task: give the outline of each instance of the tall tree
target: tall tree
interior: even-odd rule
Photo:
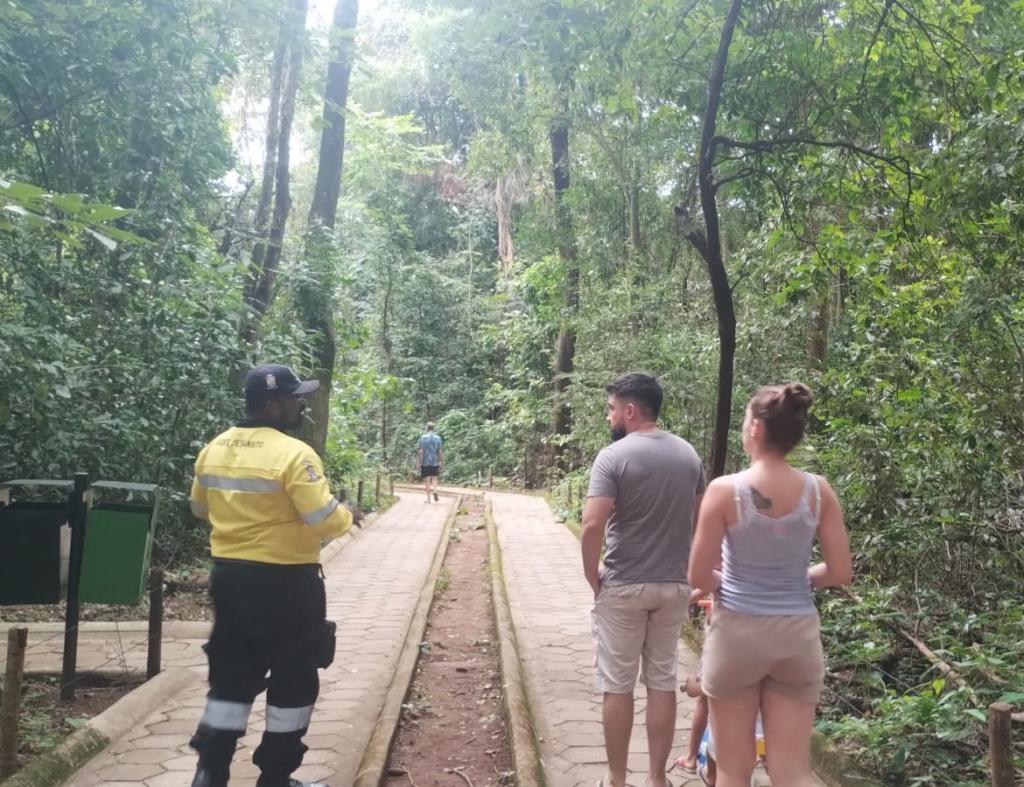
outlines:
[[[334,233],[343,169],[345,137],[345,114],[355,51],[354,37],[358,14],[358,0],[338,0],[333,14],[331,57],[327,70],[319,160],[304,249],[310,275],[301,286],[298,299],[303,324],[314,335],[313,360],[321,388],[309,398],[313,422],[303,428],[302,437],[321,455],[325,450],[330,412],[330,398],[337,348],[337,340],[334,325],[336,302],[334,295],[336,247]]]
[[[579,290],[580,274],[572,218],[565,197],[570,185],[568,101],[564,97],[565,86],[559,85],[559,107],[549,133],[554,191],[555,219],[558,255],[565,272],[565,310],[559,330],[554,383],[556,396],[555,431],[556,439],[568,437],[572,430],[572,413],[566,393],[573,375],[576,344],[576,328],[574,323],[579,309]],[[559,457],[563,456],[564,446],[560,440],[556,445]]]
[[[736,320],[732,292],[723,258],[721,229],[717,203],[717,185],[714,180],[714,158],[716,146],[716,126],[729,50],[742,6],[742,0],[732,0],[723,27],[716,56],[711,71],[699,150],[697,182],[704,225],[703,231],[689,220],[689,206],[684,204],[676,207],[684,234],[704,260],[708,270],[718,321],[719,355],[715,423],[710,464],[712,479],[724,473],[731,414],[736,336]]]
[[[275,178],[280,132],[280,112],[284,81],[287,49],[290,36],[289,10],[292,0],[284,0],[278,34],[270,67],[269,104],[266,123],[264,159],[258,199],[253,222],[253,233],[257,240],[251,252],[249,278],[246,284],[245,300],[253,315],[247,315],[243,324],[243,336],[251,343],[255,332],[254,317],[257,310],[262,310],[256,292],[263,277],[263,267],[266,251],[266,242],[275,187]]]
[[[300,81],[303,55],[302,43],[309,0],[287,0],[281,23],[281,31],[274,54],[271,69],[270,108],[268,112],[265,156],[260,198],[257,207],[255,230],[260,238],[253,249],[249,279],[246,286],[245,299],[250,311],[244,322],[243,336],[250,345],[259,333],[259,327],[272,299],[274,281],[282,253],[288,215],[291,207],[290,186],[290,142],[297,94]],[[273,208],[268,233],[266,223],[272,194]]]

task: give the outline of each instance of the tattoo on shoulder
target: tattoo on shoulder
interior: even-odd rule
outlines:
[[[772,502],[771,498],[766,497],[759,492],[754,486],[750,487],[753,504],[759,510],[765,510],[772,507]]]

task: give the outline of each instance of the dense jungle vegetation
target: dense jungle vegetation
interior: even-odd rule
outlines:
[[[182,506],[197,448],[239,413],[239,376],[256,360],[283,360],[327,383],[306,434],[340,484],[384,470],[407,479],[424,422],[433,419],[446,442],[449,480],[554,488],[558,500],[606,441],[603,384],[622,371],[657,373],[667,389],[664,425],[693,442],[714,474],[742,465],[737,431],[748,394],[759,384],[801,379],[817,393],[813,431],[798,460],[833,480],[846,510],[857,559],[856,597],[823,596],[830,688],[818,725],[886,785],[986,783],[984,707],[995,698],[1024,705],[1024,5],[1021,0],[404,0],[150,0],[8,0],[0,15],[0,477],[60,478],[82,469],[100,477],[160,483],[172,500],[161,526],[159,560],[171,565],[200,554],[205,534]],[[943,676],[917,643],[956,671]]]

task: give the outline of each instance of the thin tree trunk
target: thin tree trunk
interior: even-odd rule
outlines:
[[[290,0],[285,0],[279,33],[272,60],[269,100],[265,139],[265,151],[260,190],[254,218],[254,233],[259,240],[252,250],[252,265],[250,282],[246,294],[247,302],[251,299],[259,280],[266,249],[266,238],[274,189],[274,182],[280,130],[280,108],[284,82],[285,58],[290,37]]]
[[[819,296],[818,307],[812,319],[807,341],[806,351],[809,367],[817,369],[823,368],[827,357],[828,339],[832,294],[827,290]]]
[[[381,317],[381,339],[382,351],[384,355],[385,373],[391,375],[394,370],[394,358],[393,345],[390,335],[390,317],[391,299],[393,287],[393,278],[389,269],[388,277]],[[382,462],[386,468],[388,461],[389,419],[389,409],[390,397],[384,396],[382,403],[382,411],[380,435]]]
[[[240,196],[230,219],[226,219],[221,240],[217,248],[217,252],[219,256],[224,257],[229,254],[234,243],[234,232],[241,220],[242,211],[245,203],[254,184],[254,181],[250,180]]]
[[[636,298],[646,285],[647,279],[641,258],[642,250],[640,207],[641,196],[639,167],[634,165],[631,169],[629,182],[625,186],[628,220],[628,238],[625,258],[627,263],[630,286],[627,290],[629,301],[629,322],[638,331],[644,331],[646,323],[647,315],[643,308],[636,308]]]
[[[736,340],[736,320],[731,288],[724,262],[713,167],[714,163],[717,113],[721,97],[729,50],[742,5],[742,0],[732,0],[724,25],[709,81],[708,98],[701,137],[698,176],[699,195],[705,226],[704,235],[695,229],[687,233],[687,238],[702,255],[708,269],[718,321],[719,346],[720,350],[715,422],[710,461],[710,477],[714,478],[724,474],[730,428]]]
[[[640,209],[640,199],[641,193],[639,183],[639,172],[635,170],[633,174],[634,180],[630,187],[629,206],[629,237],[631,252],[634,257],[639,257],[642,243],[641,232]]]
[[[318,168],[309,218],[329,229],[334,228],[340,194],[345,138],[345,115],[350,77],[353,65],[354,51],[354,34],[358,13],[358,0],[338,0],[334,13],[332,35],[335,41],[327,73],[323,117],[323,131],[321,136]]]
[[[299,434],[322,456],[326,446],[330,412],[329,408],[337,346],[334,324],[334,230],[342,180],[345,137],[345,116],[349,83],[355,54],[354,37],[358,14],[358,0],[338,0],[334,10],[331,57],[327,70],[319,160],[314,192],[309,214],[306,255],[311,264],[314,281],[310,282],[302,317],[305,327],[314,334],[313,358],[316,368],[315,373],[322,386],[308,398],[313,423],[306,423]]]
[[[245,326],[244,337],[249,344],[254,341],[272,298],[274,281],[281,257],[288,215],[291,206],[290,191],[290,138],[294,115],[296,97],[300,80],[303,55],[302,39],[309,0],[290,0],[289,8],[282,26],[291,31],[287,38],[289,43],[280,101],[276,156],[269,154],[265,157],[264,183],[261,189],[261,203],[257,209],[257,226],[259,232],[260,210],[267,189],[268,169],[273,158],[273,209],[267,242],[258,244],[253,253],[252,275],[247,300],[252,313]],[[268,138],[271,133],[271,120],[268,116]]]
[[[565,193],[570,186],[569,163],[569,139],[566,103],[563,99],[562,114],[552,126],[549,137],[552,157],[558,254],[566,270],[566,297],[567,315],[559,333],[555,371],[555,435],[566,436],[570,434],[572,425],[571,407],[566,395],[574,368],[576,334],[574,322],[579,305],[579,282],[580,276],[571,214],[565,202]],[[564,456],[560,442],[556,450],[559,460]]]
[[[506,272],[511,269],[514,258],[514,247],[512,233],[512,197],[510,185],[511,176],[503,176],[498,178],[495,188],[495,197],[498,240],[498,253],[502,271]]]

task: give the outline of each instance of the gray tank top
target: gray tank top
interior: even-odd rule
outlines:
[[[806,474],[803,492],[795,508],[781,517],[772,517],[759,512],[753,504],[749,486],[738,473],[734,478],[734,495],[737,512],[737,524],[727,528],[722,549],[722,579],[717,601],[727,609],[751,615],[802,615],[815,613],[812,588],[807,573],[817,529],[820,506],[820,491],[813,476]]]

